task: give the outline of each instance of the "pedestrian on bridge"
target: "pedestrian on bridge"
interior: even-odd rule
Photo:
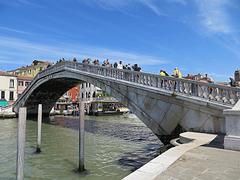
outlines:
[[[173,76],[177,78],[182,78],[182,74],[180,70],[179,70],[177,66],[173,71]]]
[[[180,70],[179,70],[177,66],[173,71],[173,77],[180,78],[182,78],[182,74]],[[174,84],[174,91],[177,91],[175,90],[180,91],[181,91],[180,83],[177,81],[175,81]]]
[[[134,64],[132,67],[133,70],[136,71],[141,71],[141,67],[138,66],[138,64]]]
[[[231,77],[229,78],[230,80],[230,86],[232,87],[236,87],[236,85],[237,85],[235,80]]]
[[[169,75],[166,71],[162,70],[160,70],[160,76],[169,76]]]
[[[167,72],[163,70],[160,70],[160,71],[159,75],[163,77],[169,76]],[[166,82],[168,81],[163,79],[162,79],[161,82],[161,87],[163,87],[165,81]]]
[[[113,66],[115,68],[117,68],[118,64],[116,61]]]
[[[122,61],[119,61],[118,65],[117,63],[117,69],[123,69],[123,66]]]

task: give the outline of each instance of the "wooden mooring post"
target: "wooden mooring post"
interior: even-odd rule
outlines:
[[[41,137],[42,129],[41,131],[42,127],[42,104],[39,104],[38,107],[38,119],[37,134],[37,142],[36,153],[40,153],[41,151]]]
[[[84,102],[82,101],[80,101],[79,106],[79,172],[83,172],[85,170],[84,163],[84,132],[85,134],[84,129]]]
[[[17,141],[17,152],[16,169],[16,179],[19,180],[23,180],[24,178],[24,159],[25,141],[26,124],[26,120],[27,112],[26,107],[23,107],[19,108],[18,128]]]

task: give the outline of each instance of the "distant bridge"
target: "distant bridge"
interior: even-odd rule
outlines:
[[[237,102],[240,96],[240,89],[236,88],[191,80],[171,77],[165,77],[153,74],[113,68],[95,65],[90,65],[69,61],[65,61],[48,68],[37,75],[19,98],[14,105],[14,111],[18,112],[19,107],[26,106],[29,114],[37,114],[37,104],[43,104],[43,114],[48,115],[50,111],[58,99],[69,89],[79,84],[86,82],[93,84],[117,99],[129,108],[135,114],[159,137],[170,137],[172,135],[177,134],[182,130],[187,130],[200,132],[217,133],[226,134],[225,119],[223,112],[224,109],[231,109]]]

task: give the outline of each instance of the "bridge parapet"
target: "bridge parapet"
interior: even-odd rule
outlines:
[[[154,74],[139,72],[108,67],[96,65],[92,65],[79,63],[70,61],[64,61],[57,64],[43,71],[38,74],[38,78],[44,76],[64,67],[68,67],[69,68],[83,71],[106,77],[114,78],[118,80],[121,80],[139,84],[141,85],[153,87],[170,91],[177,94],[182,94],[186,95],[200,98],[217,103],[227,105],[234,106],[240,98],[240,89],[232,87],[225,86],[212,83],[208,83],[185,79],[166,76],[161,76]]]

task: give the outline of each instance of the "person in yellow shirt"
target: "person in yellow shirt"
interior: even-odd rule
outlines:
[[[160,70],[160,71],[159,75],[163,77],[169,76],[167,72],[163,70]],[[161,87],[163,87],[165,81],[166,82],[168,81],[163,79],[162,79],[161,82]]]
[[[173,72],[173,76],[177,78],[182,78],[182,74],[180,70],[176,67]]]
[[[160,70],[160,76],[166,76],[166,73],[162,70]]]
[[[160,74],[158,75],[163,76],[169,76],[169,75],[166,71],[162,70],[160,70]]]

